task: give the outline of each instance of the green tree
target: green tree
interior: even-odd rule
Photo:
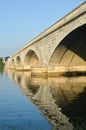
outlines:
[[[3,70],[4,64],[3,60],[4,59],[0,58],[0,71]]]

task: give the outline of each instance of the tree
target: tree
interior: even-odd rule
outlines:
[[[0,70],[2,70],[4,66],[3,58],[0,58]]]

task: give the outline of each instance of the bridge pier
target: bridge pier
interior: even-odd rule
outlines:
[[[47,75],[48,69],[48,67],[46,66],[40,66],[36,67],[31,67],[31,74],[34,75]]]
[[[17,66],[16,65],[15,70],[22,71],[31,71],[31,67],[29,66]]]
[[[24,66],[23,69],[25,71],[31,71],[31,66]]]
[[[86,73],[86,66],[49,66],[48,69],[48,76],[51,75],[49,76],[60,75],[64,75],[68,74],[73,75],[74,74],[78,75],[79,73],[83,73],[81,74]]]
[[[15,69],[16,70],[20,71],[23,70],[23,66],[16,66]]]
[[[15,71],[15,66],[9,66],[5,65],[5,68],[8,69],[14,69]]]

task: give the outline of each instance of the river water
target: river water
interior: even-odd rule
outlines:
[[[2,73],[0,73],[0,130],[86,130],[86,76],[68,77],[41,77],[31,76],[31,72],[23,72],[19,71],[17,72],[13,70],[7,70]]]

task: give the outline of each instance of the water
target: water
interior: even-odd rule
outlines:
[[[0,74],[0,125],[0,130],[86,130],[86,77],[82,76],[76,77],[37,77],[31,76],[31,72],[16,72],[12,70],[6,70],[4,73]]]

